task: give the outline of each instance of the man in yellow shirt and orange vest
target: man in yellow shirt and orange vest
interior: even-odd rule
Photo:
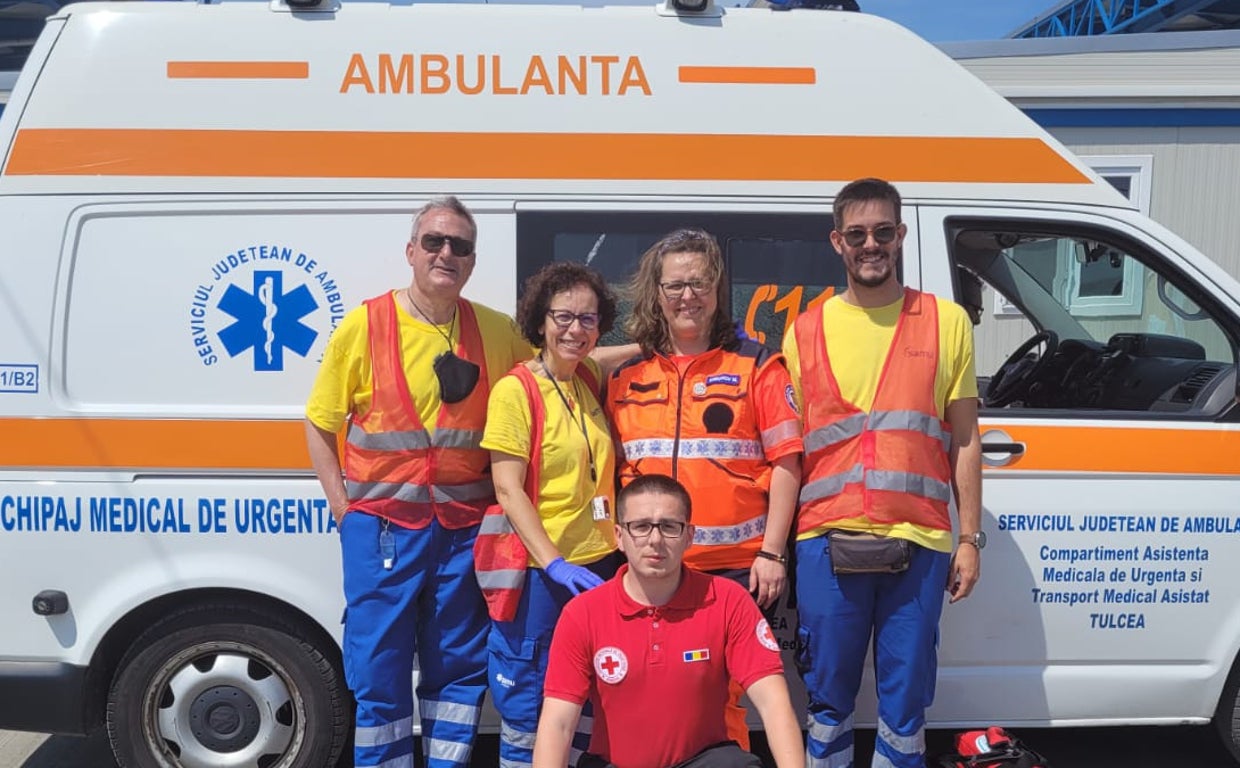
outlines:
[[[432,200],[416,214],[405,255],[413,273],[409,287],[383,293],[348,314],[332,335],[307,405],[306,434],[312,463],[340,529],[346,604],[343,647],[346,678],[357,702],[354,766],[414,767],[412,671],[415,651],[421,664],[418,697],[427,768],[465,768],[469,763],[486,686],[488,614],[474,575],[472,549],[485,508],[495,502],[488,452],[480,447],[491,385],[532,352],[509,317],[459,296],[475,265],[476,223],[467,208],[454,197]],[[342,463],[336,434],[347,425]]]
[[[807,747],[808,768],[851,768],[853,764],[853,712],[872,636],[878,697],[878,730],[872,768],[922,768],[925,749],[925,710],[932,702],[935,684],[937,630],[945,589],[952,603],[967,597],[979,579],[981,547],[981,453],[977,422],[977,391],[970,320],[958,304],[901,286],[896,273],[905,234],[899,192],[884,180],[863,178],[844,187],[834,201],[833,247],[842,255],[848,290],[799,316],[782,347],[802,404],[804,454],[796,549],[799,638],[811,717]],[[958,536],[954,538],[948,507],[954,493],[959,521]]]

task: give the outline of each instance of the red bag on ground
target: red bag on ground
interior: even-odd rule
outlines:
[[[944,755],[939,759],[939,768],[1051,768],[1043,756],[1024,746],[1011,734],[1001,727],[992,726],[985,729],[962,732],[955,736],[956,753]]]

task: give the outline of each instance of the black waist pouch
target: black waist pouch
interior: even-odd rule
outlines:
[[[827,533],[829,553],[834,574],[862,573],[901,573],[909,567],[912,545],[907,540],[862,532],[832,530]]]

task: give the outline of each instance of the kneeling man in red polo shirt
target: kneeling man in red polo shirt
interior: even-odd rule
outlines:
[[[627,485],[618,495],[616,535],[627,562],[612,580],[571,600],[564,609],[554,633],[544,691],[545,696],[534,749],[533,768],[565,768],[569,763],[572,738],[585,701],[593,701],[593,732],[589,751],[577,764],[583,766],[627,768],[762,768],[759,759],[727,739],[725,719],[729,679],[736,679],[759,712],[777,768],[804,768],[804,747],[783,674],[778,644],[752,597],[735,582],[684,568],[681,558],[693,539],[690,496],[676,480],[662,475],[644,475]]]

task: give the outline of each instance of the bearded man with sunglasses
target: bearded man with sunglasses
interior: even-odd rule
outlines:
[[[835,199],[831,243],[843,258],[848,290],[800,315],[784,340],[783,350],[801,401],[805,455],[797,525],[796,567],[799,628],[811,719],[806,754],[809,768],[853,767],[853,715],[867,651],[873,639],[879,723],[872,768],[922,768],[925,749],[925,710],[934,698],[937,632],[945,588],[953,603],[968,596],[978,581],[984,536],[981,530],[981,460],[971,322],[959,304],[902,286],[896,274],[906,233],[899,192],[886,181],[869,178],[847,184]],[[954,491],[960,536],[953,538],[949,507]]]
[[[679,482],[663,474],[642,474],[618,493],[615,538],[627,561],[613,579],[572,599],[563,610],[551,643],[542,710],[534,746],[533,768],[564,768],[569,762],[572,739],[586,700],[593,704],[593,730],[589,750],[577,764],[582,768],[761,768],[763,762],[728,739],[725,715],[731,679],[738,681],[760,713],[776,768],[804,768],[801,734],[789,697],[778,645],[765,618],[744,588],[730,579],[706,574],[684,566],[683,555],[693,541],[690,495]]]
[[[330,339],[306,411],[307,443],[312,462],[340,531],[346,604],[343,647],[346,678],[357,702],[354,765],[405,768],[414,766],[412,669],[415,651],[420,661],[419,702],[427,768],[465,768],[469,762],[486,685],[488,614],[474,575],[472,549],[485,508],[496,500],[489,473],[490,455],[480,447],[491,385],[533,352],[508,316],[460,297],[475,265],[476,224],[469,210],[453,196],[433,200],[414,215],[412,235],[404,250],[413,275],[408,287],[387,292],[347,314]],[[347,425],[342,465],[336,435]]]

